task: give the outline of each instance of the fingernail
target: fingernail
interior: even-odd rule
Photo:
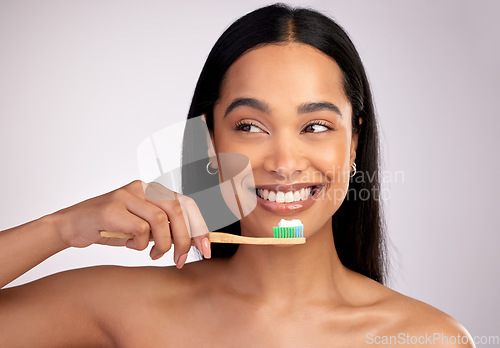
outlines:
[[[205,258],[210,259],[211,257],[210,243],[208,238],[204,238],[202,241],[202,245],[203,253]]]
[[[202,253],[205,258],[206,256],[204,255],[208,254],[206,252],[206,247],[204,242],[205,240],[205,238],[203,238],[203,240],[202,238],[200,242],[201,248],[201,253]]]
[[[160,252],[159,252],[155,250],[152,251],[150,257],[151,255],[152,260],[156,260],[160,258],[165,254]]]
[[[158,253],[155,247],[153,246],[150,251],[150,258],[154,260],[156,256],[157,258],[158,254]]]
[[[178,260],[178,262],[176,266],[179,269],[181,269],[186,261],[187,259],[188,253],[184,253],[186,254],[181,255]]]

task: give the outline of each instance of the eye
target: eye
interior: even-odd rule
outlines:
[[[234,127],[235,130],[250,133],[255,133],[262,132],[262,130],[257,125],[252,122],[246,121],[240,121],[236,123]]]
[[[333,130],[333,128],[329,126],[326,122],[322,121],[313,121],[305,125],[303,133],[322,133],[331,130]]]

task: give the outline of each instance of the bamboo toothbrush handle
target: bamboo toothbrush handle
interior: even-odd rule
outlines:
[[[298,238],[269,238],[251,237],[239,236],[231,234],[218,232],[209,232],[209,236],[210,242],[215,243],[221,243],[244,244],[264,245],[285,244],[304,244],[306,240],[304,237]]]
[[[125,234],[127,233],[108,231],[103,230],[101,231],[100,232],[100,236],[103,237],[119,239],[131,239],[135,237],[131,234]],[[150,232],[150,234],[150,239],[152,236]]]
[[[307,241],[304,237],[298,238],[267,238],[251,237],[239,236],[231,234],[219,232],[209,232],[209,238],[210,242],[215,243],[247,244],[261,245],[290,244],[303,244]],[[128,239],[133,238],[133,235],[120,232],[104,231],[100,232],[101,237],[115,238]]]

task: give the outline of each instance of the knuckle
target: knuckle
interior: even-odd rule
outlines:
[[[143,183],[145,183],[141,180],[137,179],[133,181],[132,182],[131,184],[135,186],[141,186],[141,188]]]
[[[168,222],[168,218],[165,212],[161,210],[158,210],[154,212],[153,217],[154,221],[161,225],[169,223]]]
[[[183,196],[182,201],[182,203],[186,205],[186,206],[191,208],[192,207],[196,206],[196,202],[191,197]]]
[[[147,233],[149,234],[150,228],[150,227],[149,223],[143,220],[137,223],[136,230],[138,234],[143,235]]]
[[[142,197],[144,193],[144,183],[140,180],[134,180],[129,184],[124,187],[124,190],[131,193],[132,194],[139,197]]]
[[[137,179],[133,181],[127,185],[125,186],[133,189],[142,188],[143,182],[140,180]]]
[[[199,208],[195,200],[190,197],[184,196],[183,196],[181,201],[180,199],[180,205],[184,207],[189,211],[199,211]]]
[[[183,213],[182,208],[182,207],[179,201],[175,200],[176,201],[173,201],[171,208],[173,213],[177,216],[182,216]]]
[[[143,181],[139,180],[135,180],[133,183],[135,184],[133,186],[136,191],[137,192],[142,194],[144,193],[144,189],[146,185]]]

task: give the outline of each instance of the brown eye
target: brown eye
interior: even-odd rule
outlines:
[[[315,122],[317,123],[312,123],[308,125],[305,126],[304,131],[306,133],[320,133],[325,132],[329,130],[332,130],[332,128],[320,122]]]
[[[244,132],[253,133],[261,132],[261,129],[256,125],[252,123],[245,122],[239,121],[234,127],[235,130]]]

